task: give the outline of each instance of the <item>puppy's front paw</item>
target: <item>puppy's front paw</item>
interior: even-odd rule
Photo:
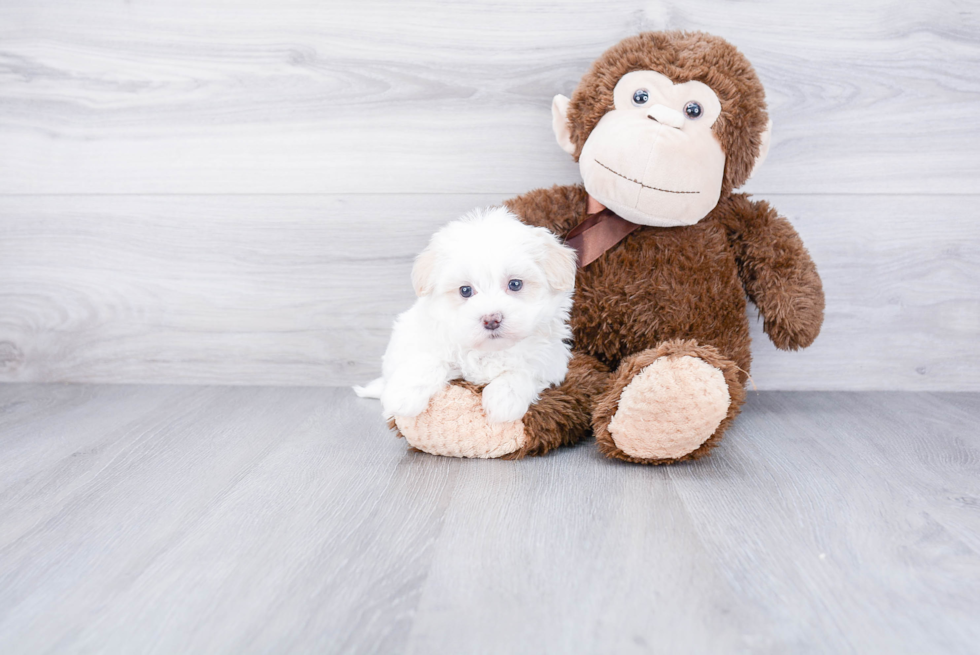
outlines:
[[[382,393],[381,400],[385,416],[390,418],[395,416],[408,417],[416,417],[426,409],[433,395],[428,387],[417,385],[400,385],[388,384]]]
[[[482,406],[490,422],[497,423],[505,423],[521,419],[527,411],[532,399],[527,397],[503,379],[498,379],[491,382],[482,390]]]

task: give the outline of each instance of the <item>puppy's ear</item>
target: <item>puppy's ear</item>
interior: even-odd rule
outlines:
[[[437,256],[435,251],[431,248],[427,248],[416,257],[413,267],[412,274],[412,282],[417,297],[422,297],[432,293],[434,287],[436,262]]]
[[[560,243],[555,236],[543,228],[546,233],[541,235],[544,246],[543,255],[540,264],[544,272],[549,285],[554,291],[573,291],[577,269],[577,256],[574,250]]]

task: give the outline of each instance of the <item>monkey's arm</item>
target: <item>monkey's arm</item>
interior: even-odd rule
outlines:
[[[504,205],[524,222],[529,225],[547,228],[559,237],[563,237],[585,217],[588,200],[588,194],[582,186],[578,185],[557,186],[547,189],[536,189],[506,201]]]
[[[758,308],[764,319],[764,330],[777,347],[786,350],[794,350],[809,346],[819,334],[823,320],[825,302],[821,281],[815,265],[797,233],[788,221],[763,201],[752,201],[743,194],[734,194],[722,209],[721,217],[726,226],[729,238],[735,250],[741,279],[748,296]]]

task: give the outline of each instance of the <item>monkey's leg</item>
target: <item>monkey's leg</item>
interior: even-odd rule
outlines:
[[[464,382],[455,382],[435,396],[426,410],[416,418],[397,417],[389,424],[415,448],[436,455],[463,457],[516,459],[544,454],[560,446],[573,444],[587,436],[591,429],[591,419],[594,401],[604,391],[610,375],[607,368],[593,358],[583,354],[575,354],[569,364],[569,370],[565,380],[560,386],[546,389],[520,421],[498,424],[489,423],[483,413],[480,395],[481,387]]]
[[[710,346],[701,346],[694,341],[672,340],[624,359],[613,376],[605,393],[597,400],[593,416],[593,427],[600,451],[607,456],[642,464],[664,464],[702,457],[714,447],[739,411],[745,396],[737,365]]]

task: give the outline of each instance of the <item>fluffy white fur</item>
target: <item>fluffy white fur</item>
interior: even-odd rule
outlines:
[[[432,396],[451,380],[460,378],[476,384],[487,384],[482,395],[483,408],[492,423],[519,420],[545,387],[564,381],[569,360],[571,332],[567,324],[576,270],[576,255],[546,229],[527,226],[503,207],[474,211],[440,229],[416,260],[411,277],[418,298],[411,308],[397,317],[383,361],[383,377],[355,390],[360,396],[381,398],[385,418],[416,416],[426,409]],[[509,288],[512,280],[520,280],[520,291]],[[473,292],[467,299],[460,292],[466,286]]]

